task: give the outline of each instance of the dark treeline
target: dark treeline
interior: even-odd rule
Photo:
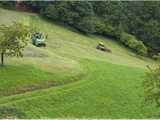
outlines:
[[[130,2],[120,1],[91,1],[93,2],[85,1],[52,1],[48,2],[40,1],[34,2],[36,1],[28,1],[20,3],[29,7],[34,11],[39,13],[43,16],[52,20],[64,23],[75,28],[80,31],[86,34],[97,34],[111,37],[127,46],[139,54],[143,55],[147,55],[152,57],[156,55],[160,52],[160,2],[156,1],[134,1]],[[9,3],[4,2],[5,5]]]

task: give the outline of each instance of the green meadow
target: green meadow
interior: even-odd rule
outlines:
[[[88,35],[84,35],[64,25],[60,25],[43,19],[36,14],[0,9],[0,24],[10,24],[14,21],[19,21],[37,28],[42,32],[48,35],[48,38],[46,42],[47,46],[43,48],[33,46],[30,40],[28,45],[23,52],[24,56],[23,58],[5,57],[5,66],[0,68],[0,118],[4,118],[8,116],[15,118],[155,118],[159,116],[160,110],[153,105],[147,104],[144,103],[144,95],[143,82],[145,78],[146,69],[146,65],[153,65],[157,64],[151,59],[139,56],[115,41],[110,39],[99,36]],[[103,52],[96,49],[96,45],[102,40],[106,47],[112,50],[112,53]]]

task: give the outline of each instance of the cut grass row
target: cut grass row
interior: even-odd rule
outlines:
[[[23,93],[29,91],[37,90],[38,89],[42,89],[50,87],[62,85],[67,83],[72,82],[79,80],[80,80],[83,75],[82,73],[76,75],[72,74],[64,73],[54,73],[43,71],[34,67],[30,65],[8,65],[4,67],[0,67],[0,97],[6,96]]]
[[[17,110],[22,112],[25,118],[67,118],[65,117],[74,118],[141,118],[154,117],[158,113],[157,109],[150,105],[146,106],[142,104],[143,102],[143,89],[142,84],[144,77],[145,72],[143,69],[139,69],[130,67],[126,67],[121,65],[116,65],[100,61],[84,60],[81,64],[85,65],[87,70],[87,75],[80,81],[70,84],[55,88],[49,88],[49,89],[26,93],[26,94],[7,97],[2,98],[0,101],[1,107],[13,108]]]

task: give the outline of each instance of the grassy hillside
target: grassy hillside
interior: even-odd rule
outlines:
[[[58,118],[62,117],[77,118],[138,118],[155,117],[159,113],[158,109],[150,105],[143,105],[143,90],[142,83],[144,79],[146,65],[153,65],[155,62],[149,59],[138,56],[131,52],[127,49],[112,40],[106,38],[95,36],[85,36],[70,29],[70,28],[54,24],[42,19],[37,15],[28,13],[11,11],[0,9],[0,24],[9,24],[13,21],[20,21],[39,28],[43,32],[48,35],[47,44],[47,48],[37,48],[30,43],[25,50],[23,58],[16,58],[6,57],[6,67],[0,69],[0,118],[4,118],[7,116],[27,118]],[[112,50],[112,53],[106,53],[95,49],[96,45],[102,40],[108,48]]]

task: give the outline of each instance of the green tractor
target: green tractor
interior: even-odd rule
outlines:
[[[38,47],[42,47],[41,46],[45,47],[46,45],[45,41],[46,37],[41,33],[39,32],[35,32],[37,33],[32,34],[32,44]]]

